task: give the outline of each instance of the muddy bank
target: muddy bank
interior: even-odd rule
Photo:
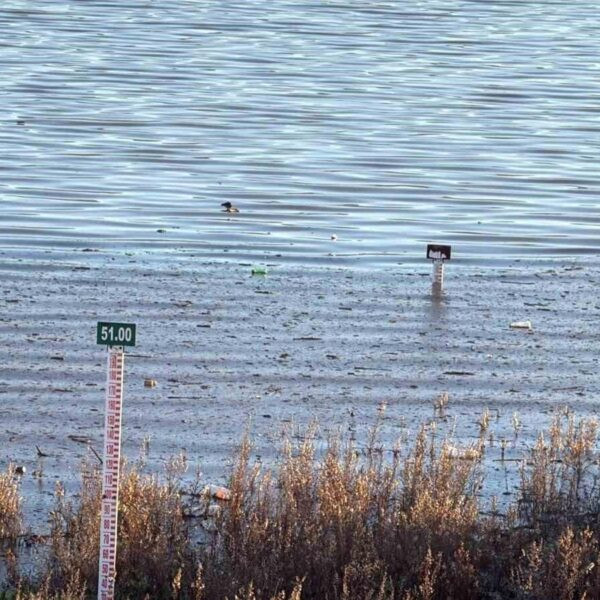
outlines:
[[[286,430],[299,435],[313,418],[321,423],[321,439],[336,430],[349,432],[361,446],[382,402],[387,406],[381,431],[389,451],[397,438],[410,438],[421,423],[434,419],[433,403],[440,392],[450,394],[445,417],[436,419],[436,435],[452,434],[459,445],[472,443],[479,435],[478,420],[487,407],[491,417],[486,458],[499,475],[487,493],[508,493],[519,463],[512,463],[507,474],[497,463],[501,438],[508,439],[507,457],[518,458],[558,408],[567,406],[581,416],[594,414],[599,389],[595,343],[600,304],[597,299],[600,265],[566,260],[563,265],[523,262],[504,269],[483,269],[452,263],[446,270],[446,298],[434,303],[430,296],[430,265],[373,272],[338,269],[269,266],[267,276],[251,276],[251,264],[203,264],[190,254],[156,259],[145,253],[113,254],[104,252],[82,252],[77,260],[52,253],[34,258],[3,254],[0,306],[0,467],[11,461],[26,467],[22,488],[28,518],[41,528],[57,479],[65,480],[69,490],[76,490],[79,465],[83,458],[95,459],[88,445],[101,450],[106,352],[94,342],[97,320],[130,321],[138,324],[138,346],[127,354],[123,443],[125,456],[134,461],[142,454],[149,470],[161,470],[168,456],[184,451],[189,458],[189,477],[199,467],[206,481],[225,481],[232,452],[246,428],[253,434],[255,458],[268,462]],[[533,331],[510,329],[511,321],[531,320]],[[144,388],[145,377],[158,381],[156,388]],[[38,458],[36,446],[49,456]]]

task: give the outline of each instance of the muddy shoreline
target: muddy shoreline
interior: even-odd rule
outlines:
[[[200,468],[204,482],[225,482],[233,452],[244,431],[251,431],[256,459],[269,463],[286,432],[299,436],[313,419],[320,423],[320,440],[337,431],[353,436],[361,447],[382,403],[387,405],[381,431],[385,449],[390,452],[397,439],[410,439],[421,424],[434,418],[433,402],[440,393],[448,392],[450,400],[444,419],[436,419],[436,435],[452,435],[457,444],[469,445],[479,436],[478,420],[486,407],[490,412],[492,438],[485,458],[498,477],[492,477],[485,494],[502,494],[510,490],[519,465],[515,461],[508,474],[496,465],[502,437],[510,441],[506,456],[518,459],[555,412],[566,406],[580,416],[594,416],[599,389],[595,326],[600,317],[597,289],[600,281],[600,263],[565,259],[563,264],[523,261],[506,268],[482,268],[453,263],[446,269],[446,297],[439,303],[430,298],[430,265],[374,271],[271,265],[266,276],[252,276],[250,263],[202,263],[189,255],[164,257],[159,262],[146,253],[81,252],[66,259],[57,252],[31,258],[12,253],[3,255],[0,327],[0,468],[10,462],[27,467],[22,482],[26,519],[42,532],[56,481],[65,481],[69,493],[77,490],[81,460],[95,460],[86,440],[97,450],[101,448],[106,352],[94,343],[97,320],[130,321],[138,324],[138,346],[127,354],[123,443],[125,456],[133,462],[143,455],[147,470],[161,473],[168,457],[184,451],[188,457],[190,478]],[[531,320],[532,332],[509,329],[510,322]],[[155,378],[158,387],[144,388],[144,378]],[[522,424],[515,439],[514,413]],[[39,459],[36,446],[49,456]]]

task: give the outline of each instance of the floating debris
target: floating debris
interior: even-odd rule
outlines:
[[[232,495],[231,491],[227,488],[222,486],[211,485],[207,485],[204,489],[204,494],[218,500],[228,501],[231,500]]]
[[[444,450],[448,457],[460,460],[474,461],[480,459],[482,455],[481,447],[474,447],[472,446],[464,448],[448,444],[445,446]]]
[[[448,371],[444,371],[443,373],[444,375],[461,376],[474,376],[475,374],[474,372],[466,371],[450,370]]]
[[[66,437],[72,441],[79,443],[88,444],[91,440],[91,438],[87,436],[83,435],[70,434]]]
[[[510,328],[514,329],[533,330],[531,321],[527,320],[528,321],[520,321],[514,322],[510,324]]]

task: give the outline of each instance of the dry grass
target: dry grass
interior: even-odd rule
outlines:
[[[117,569],[122,597],[143,598],[147,593],[150,598],[171,597],[173,582],[179,577],[180,585],[192,583],[182,579],[181,573],[190,571],[194,558],[188,525],[184,520],[178,486],[171,481],[162,484],[155,477],[141,475],[136,468],[125,468],[120,487],[119,524],[119,544],[117,558]],[[55,508],[51,514],[52,530],[45,579],[50,590],[61,590],[80,581],[84,589],[93,590],[97,584],[99,524],[101,485],[99,472],[85,468],[81,494],[77,506],[66,499],[61,488],[57,489]]]
[[[125,469],[122,481],[117,578],[118,598],[169,598],[181,600],[475,600],[481,598],[527,600],[576,600],[600,598],[600,505],[596,423],[560,416],[524,460],[517,502],[503,515],[482,516],[478,493],[484,476],[485,435],[490,425],[489,412],[478,422],[483,433],[475,446],[460,451],[422,429],[410,446],[383,451],[374,432],[366,450],[359,451],[351,442],[333,438],[324,453],[317,454],[312,430],[300,444],[285,443],[277,470],[263,470],[250,462],[251,444],[243,440],[230,481],[232,496],[199,546],[199,520],[186,520],[177,477],[168,477],[166,483],[139,473],[135,468]],[[58,490],[47,563],[41,568],[37,582],[24,578],[8,598],[73,600],[92,597],[96,585],[99,495],[99,475],[87,469],[80,498],[75,506]],[[170,475],[183,466],[174,461]]]
[[[6,472],[0,473],[0,554],[5,553],[11,554],[15,551],[18,539],[22,531],[21,500],[16,476],[12,465],[9,465]]]

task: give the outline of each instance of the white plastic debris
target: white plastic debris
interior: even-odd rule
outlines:
[[[460,460],[472,461],[479,460],[481,457],[482,453],[480,448],[471,446],[469,447],[461,447],[455,446],[451,444],[446,444],[444,449],[448,457]]]
[[[528,321],[520,321],[514,322],[510,324],[510,328],[517,329],[531,330],[533,329],[531,321],[527,320]]]
[[[230,490],[226,487],[214,485],[207,485],[204,489],[204,494],[211,497],[215,499],[227,501],[231,500],[232,495]]]

